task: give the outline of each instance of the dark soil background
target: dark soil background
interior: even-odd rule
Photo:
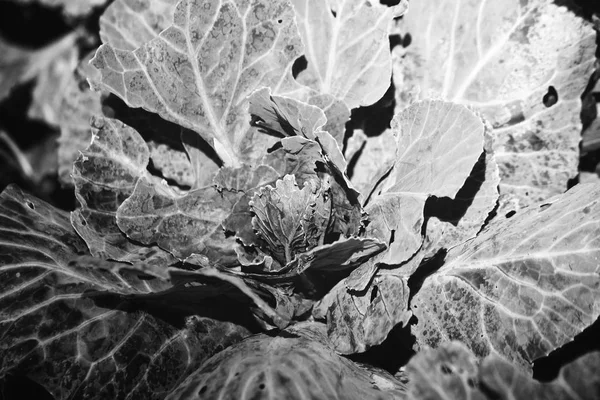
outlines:
[[[28,119],[27,114],[32,97],[33,81],[19,86],[12,91],[9,97],[0,102],[0,130],[5,136],[0,138],[0,190],[12,183],[64,210],[74,210],[75,200],[72,188],[61,187],[56,174],[56,147],[57,130],[41,122]],[[2,0],[0,4],[0,37],[12,44],[31,49],[39,49],[74,30],[82,30],[86,39],[78,42],[83,54],[97,47],[100,42],[98,20],[104,8],[97,8],[94,13],[87,17],[66,19],[59,8],[48,8],[35,3],[20,4],[16,1]],[[596,321],[594,325],[583,332],[573,341],[535,363],[533,376],[544,381],[553,379],[557,374],[560,366],[593,349],[600,349],[600,322]],[[355,361],[373,364],[394,372],[410,358],[414,339],[406,329],[394,329],[384,343],[364,353],[350,357]],[[364,130],[367,135],[376,136],[388,127],[394,111],[394,86],[390,88],[381,100],[372,106],[353,110],[351,119],[347,124],[348,133],[356,127]],[[39,385],[26,377],[9,375],[0,384],[0,400],[31,399],[44,400],[53,398]],[[557,0],[556,3],[567,6],[586,19],[591,20],[594,13],[600,16],[600,1],[580,1]],[[600,101],[600,94],[588,94],[584,99],[582,118],[584,129],[596,118],[596,103]],[[11,140],[21,152],[35,161],[33,176],[26,176],[16,160],[14,151],[8,144]],[[580,163],[580,171],[596,172],[600,161],[600,149],[583,154]],[[404,37],[390,36],[390,46],[410,46],[410,37]],[[385,5],[397,4],[399,0],[381,0]],[[302,59],[295,66],[302,69]],[[406,354],[403,360],[397,354]],[[395,354],[392,360],[389,354]],[[576,178],[572,184],[578,183]]]

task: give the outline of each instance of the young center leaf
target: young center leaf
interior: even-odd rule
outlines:
[[[72,228],[68,214],[24,193],[12,185],[0,194],[0,276],[2,284],[0,288],[0,376],[10,373],[24,374],[41,384],[56,398],[104,398],[112,396],[160,400],[206,359],[223,348],[247,336],[249,331],[238,325],[198,316],[190,317],[177,327],[142,311],[125,312],[116,308],[105,308],[94,300],[93,293],[102,292],[117,295],[138,295],[151,293],[169,286],[164,282],[139,278],[145,271],[132,271],[127,264],[113,263],[96,258],[90,263],[86,245]]]
[[[93,139],[91,145],[80,155],[73,168],[73,180],[75,187],[75,194],[80,206],[71,213],[71,222],[76,231],[86,242],[93,256],[134,263],[139,262],[165,266],[175,261],[170,254],[155,246],[142,246],[129,240],[117,226],[117,211],[121,205],[133,192],[137,182],[142,177],[152,179],[146,169],[149,159],[149,150],[141,136],[132,128],[116,120],[101,117],[92,119],[92,131]]]
[[[429,100],[414,103],[396,116],[392,122],[392,130],[395,136],[397,152],[394,164],[388,175],[372,194],[364,194],[371,197],[366,208],[370,221],[365,233],[369,237],[375,237],[390,245],[386,256],[380,261],[389,264],[399,264],[409,259],[419,248],[422,242],[421,228],[423,223],[423,208],[428,197],[432,195],[453,198],[464,183],[483,150],[484,126],[480,118],[464,106],[437,100]]]
[[[434,0],[422,0],[411,3],[411,11],[398,23],[397,32],[411,40],[407,48],[395,47],[394,77],[397,87],[398,109],[415,100],[435,96],[477,108],[494,126],[494,147],[500,170],[503,214],[565,191],[568,181],[577,174],[579,152],[581,97],[595,66],[596,34],[591,24],[552,0],[506,1],[481,1],[441,2]]]
[[[272,255],[283,265],[289,263],[298,255],[322,243],[329,220],[330,210],[328,211],[330,204],[325,201],[321,192],[310,180],[302,188],[298,187],[293,175],[287,175],[282,179],[277,181],[275,187],[267,186],[260,189],[249,203],[255,215],[251,222],[254,228],[266,243]]]
[[[497,353],[525,370],[529,369],[532,362],[571,340],[600,316],[600,278],[597,260],[600,255],[600,249],[598,216],[600,212],[600,184],[577,185],[565,194],[551,199],[546,203],[526,208],[512,217],[496,221],[475,238],[450,250],[442,267],[426,279],[411,301],[412,310],[419,322],[412,328],[418,343],[435,347],[448,340],[461,340],[480,358],[492,353]]]
[[[328,344],[323,323],[302,323],[290,328],[275,336],[262,334],[251,337],[236,346],[232,346],[206,362],[191,376],[186,379],[167,399],[172,400],[183,400],[195,398],[227,398],[245,400],[266,398],[296,400],[309,398],[320,399],[394,399],[403,398],[404,388],[402,384],[385,372],[376,372],[367,370],[336,354]]]
[[[92,63],[102,74],[100,86],[118,95],[131,107],[142,107],[180,125],[195,131],[213,147],[226,165],[234,167],[266,150],[268,144],[253,136],[254,131],[249,128],[246,97],[259,87],[267,86],[277,90],[291,81],[291,65],[302,52],[302,44],[296,28],[292,6],[284,1],[263,1],[249,2],[238,0],[199,3],[191,0],[180,0],[175,9],[172,24],[153,39],[132,51],[124,51],[105,44],[99,48]]]

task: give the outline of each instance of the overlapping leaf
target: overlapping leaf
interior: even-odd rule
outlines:
[[[399,89],[397,99],[399,108],[418,98],[427,98],[433,95],[478,108],[494,126],[495,150],[500,169],[501,191],[510,195],[502,199],[514,209],[545,199],[566,189],[568,180],[577,174],[578,153],[581,125],[579,117],[581,106],[580,97],[588,83],[595,62],[596,35],[592,26],[566,9],[549,0],[537,0],[501,2],[485,1],[440,2],[432,0],[411,3],[411,10],[398,25],[400,35],[410,35],[411,43],[405,50],[401,45],[395,48],[394,78]]]
[[[237,166],[245,159],[267,149],[267,142],[255,137],[248,125],[246,97],[259,87],[265,86],[279,88],[291,80],[291,65],[303,48],[298,36],[292,7],[286,2],[273,2],[259,1],[250,3],[242,1],[206,2],[202,4],[188,0],[181,0],[175,8],[173,23],[155,38],[133,51],[121,51],[108,44],[100,47],[92,63],[102,74],[101,85],[121,97],[130,107],[141,107],[159,114],[164,118],[196,131],[213,146],[226,165]]]
[[[288,329],[284,334],[274,337],[263,334],[254,336],[224,351],[209,360],[179,386],[167,399],[178,400],[201,398],[233,398],[242,400],[260,398],[303,399],[307,398],[340,399],[387,399],[402,398],[404,391],[403,386],[388,374],[380,372],[376,374],[362,369],[350,361],[339,356],[328,346],[323,324],[305,323]]]
[[[305,54],[308,64],[307,68],[297,78],[302,84],[306,85],[320,93],[329,94],[338,99],[343,100],[349,108],[370,105],[380,99],[388,88],[392,70],[388,41],[388,29],[394,16],[400,16],[407,5],[403,2],[391,9],[376,2],[355,0],[330,1],[312,0],[293,0],[302,39],[306,49]]]
[[[386,338],[390,331],[398,324],[405,325],[413,314],[408,310],[409,289],[407,284],[408,278],[390,271],[382,271],[373,278],[367,289],[360,293],[348,291],[345,280],[341,281],[326,297],[320,307],[327,307],[327,330],[329,338],[337,352],[343,354],[350,354],[363,352],[375,345],[381,344]]]
[[[463,186],[457,193],[454,199],[442,198],[437,198],[430,202],[427,210],[431,215],[427,222],[426,237],[422,257],[431,257],[442,248],[449,249],[474,237],[479,231],[498,201],[498,185],[500,181],[497,165],[492,151],[486,144],[486,151],[480,157]]]
[[[478,364],[476,357],[461,342],[450,342],[437,349],[424,349],[410,361],[406,368],[409,380],[408,389],[408,397],[415,400],[428,399],[434,400],[477,399],[529,399],[533,400],[552,399],[592,400],[600,397],[600,353],[596,352],[587,354],[564,366],[557,378],[549,382],[540,382],[523,373],[497,355],[491,355]]]
[[[118,227],[131,239],[146,245],[157,243],[160,247],[182,260],[195,254],[208,256],[211,261],[227,265],[235,262],[236,256],[233,249],[234,239],[226,237],[221,222],[227,217],[233,206],[232,199],[210,186],[193,190],[186,193],[180,193],[164,184],[142,177],[137,182],[131,196],[120,205],[116,215]]]
[[[421,228],[423,221],[423,209],[426,200],[430,195],[453,198],[463,185],[483,149],[483,141],[484,127],[479,117],[463,106],[437,100],[430,100],[415,103],[396,116],[392,122],[392,127],[396,140],[397,154],[392,170],[374,194],[366,209],[371,221],[367,228],[367,236],[375,237],[389,244],[389,252],[381,261],[388,264],[399,264],[407,260],[418,250],[422,243]]]
[[[451,250],[442,268],[427,278],[418,293],[412,299],[411,307],[419,322],[413,329],[419,344],[435,347],[449,340],[462,340],[479,358],[495,352],[525,369],[536,359],[563,345],[594,321],[600,314],[600,271],[597,261],[600,251],[598,215],[600,215],[600,186],[596,184],[577,185],[565,194],[554,198],[545,203],[525,209],[509,219],[499,220],[474,239]]]
[[[161,399],[211,355],[247,335],[247,329],[228,322],[220,322],[202,317],[190,317],[179,329],[144,312],[129,313],[97,306],[90,293],[99,291],[120,294],[139,294],[151,292],[164,286],[139,277],[139,272],[129,272],[126,265],[99,268],[98,263],[89,265],[83,255],[87,253],[86,245],[71,227],[68,214],[25,194],[16,187],[9,187],[0,196],[0,274],[3,284],[0,295],[0,334],[3,338],[0,345],[0,375],[12,372],[26,374],[43,385],[57,398],[104,398],[112,396]]]
[[[131,195],[138,180],[141,176],[151,179],[146,170],[149,158],[148,147],[139,134],[133,129],[116,120],[105,118],[97,118],[92,121],[94,139],[88,149],[82,153],[73,168],[73,180],[75,187],[75,194],[81,206],[71,213],[71,221],[76,231],[86,242],[93,256],[129,262],[142,262],[165,266],[174,261],[169,254],[155,246],[141,246],[130,241],[118,228],[116,219],[118,207]]]

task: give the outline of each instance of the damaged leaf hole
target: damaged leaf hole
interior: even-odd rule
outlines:
[[[374,285],[373,289],[371,293],[370,299],[370,303],[373,303],[376,298],[377,298],[378,292],[379,290],[377,285]]]
[[[544,106],[548,108],[556,104],[558,100],[558,94],[556,90],[553,86],[549,86],[548,89],[547,93],[543,96],[543,102]]]
[[[35,206],[31,201],[27,201],[25,202],[27,206],[27,207],[31,209],[31,210],[35,210]]]

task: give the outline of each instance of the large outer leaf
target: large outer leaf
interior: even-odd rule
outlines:
[[[345,102],[349,108],[371,105],[381,98],[388,88],[392,69],[388,38],[388,30],[393,16],[406,6],[403,2],[397,9],[385,7],[376,1],[350,0],[331,1],[327,0],[292,0],[294,5],[303,42],[306,48],[307,69],[298,76],[299,81],[321,93],[329,94]]]
[[[550,0],[502,1],[480,0],[447,1],[421,0],[412,3],[410,11],[397,27],[402,35],[410,33],[412,43],[404,50],[400,45],[395,48],[396,58],[394,75],[397,87],[398,108],[417,98],[437,96],[456,102],[477,107],[494,126],[496,156],[500,167],[501,193],[505,193],[503,202],[517,208],[536,202],[566,190],[568,180],[577,174],[578,153],[581,125],[579,117],[581,105],[580,97],[589,80],[595,59],[595,33],[591,25]],[[557,91],[558,101],[547,109],[543,100],[550,86]]]
[[[348,360],[339,356],[328,346],[323,324],[305,323],[288,329],[284,334],[274,337],[264,334],[254,336],[222,352],[217,356],[210,359],[176,389],[167,399],[178,400],[204,398],[208,399],[225,398],[244,400],[253,399],[326,399],[330,400],[375,399],[397,399],[403,397],[403,386],[387,374],[379,374],[375,376]]]
[[[235,243],[234,238],[227,238],[221,223],[227,216],[233,206],[230,198],[220,193],[212,186],[201,188],[182,194],[162,183],[154,183],[145,178],[138,180],[134,190],[130,197],[122,203],[117,212],[117,223],[119,228],[131,239],[146,245],[156,243],[162,248],[182,260],[194,254],[207,256],[214,262],[218,262],[225,265],[235,261],[236,257],[233,247]]]
[[[139,294],[154,291],[158,286],[152,281],[139,279],[137,274],[117,269],[101,269],[81,263],[79,255],[86,252],[86,245],[72,229],[68,214],[23,193],[16,187],[9,187],[0,196],[0,338],[0,376],[10,372],[28,375],[45,386],[57,399],[76,398],[103,399],[111,397],[126,398],[161,399],[191,371],[197,368],[201,362],[226,346],[239,340],[248,333],[238,325],[192,316],[181,329],[145,313],[130,313],[98,307],[87,292],[94,291],[108,291],[121,294]]]
[[[600,352],[595,352],[587,354],[564,366],[557,378],[550,382],[539,382],[524,374],[512,365],[496,355],[491,355],[478,365],[477,359],[461,342],[450,342],[437,349],[424,349],[411,359],[406,368],[409,381],[409,398],[416,400],[460,400],[465,399],[490,400],[494,399],[537,400],[555,399],[568,400],[592,400],[600,398]]]
[[[103,43],[109,44],[116,49],[132,51],[147,42],[157,37],[160,32],[172,24],[175,7],[179,0],[115,0],[105,11],[100,19],[100,36]]]
[[[451,103],[433,100],[414,103],[396,116],[392,122],[392,130],[395,136],[397,148],[396,158],[392,170],[373,196],[366,209],[370,216],[371,223],[367,228],[367,236],[373,236],[387,243],[396,238],[389,246],[388,254],[381,261],[388,264],[399,264],[409,259],[418,249],[422,243],[421,228],[423,221],[423,207],[428,196],[453,197],[463,185],[483,149],[483,139],[484,127],[479,117],[465,107]]]
[[[597,261],[600,254],[600,185],[588,184],[577,186],[565,194],[540,205],[528,208],[509,219],[498,221],[474,239],[451,250],[443,267],[425,280],[421,289],[413,297],[411,307],[419,322],[413,329],[419,344],[435,347],[443,342],[456,339],[463,341],[479,358],[495,352],[527,369],[531,362],[564,344],[589,325],[600,315],[600,268]]]
[[[118,209],[122,202],[131,195],[138,179],[143,176],[149,178],[146,168],[149,158],[149,152],[146,144],[139,134],[133,129],[116,120],[105,118],[94,118],[92,122],[93,141],[86,151],[82,153],[73,168],[73,178],[76,196],[81,206],[71,213],[71,221],[75,229],[86,242],[93,256],[129,262],[143,262],[160,265],[164,265],[174,261],[169,254],[156,247],[147,247],[131,242],[118,228],[116,218]]]
[[[181,0],[176,7],[173,25],[165,29],[159,36],[133,51],[123,51],[106,44],[100,47],[92,63],[102,74],[101,85],[121,97],[130,107],[141,107],[159,114],[164,118],[196,131],[213,146],[226,165],[237,166],[261,145],[248,136],[249,131],[246,96],[261,86],[279,88],[291,79],[291,64],[302,51],[302,45],[296,29],[292,6],[285,1],[252,1],[233,0],[196,2],[189,0]]]

